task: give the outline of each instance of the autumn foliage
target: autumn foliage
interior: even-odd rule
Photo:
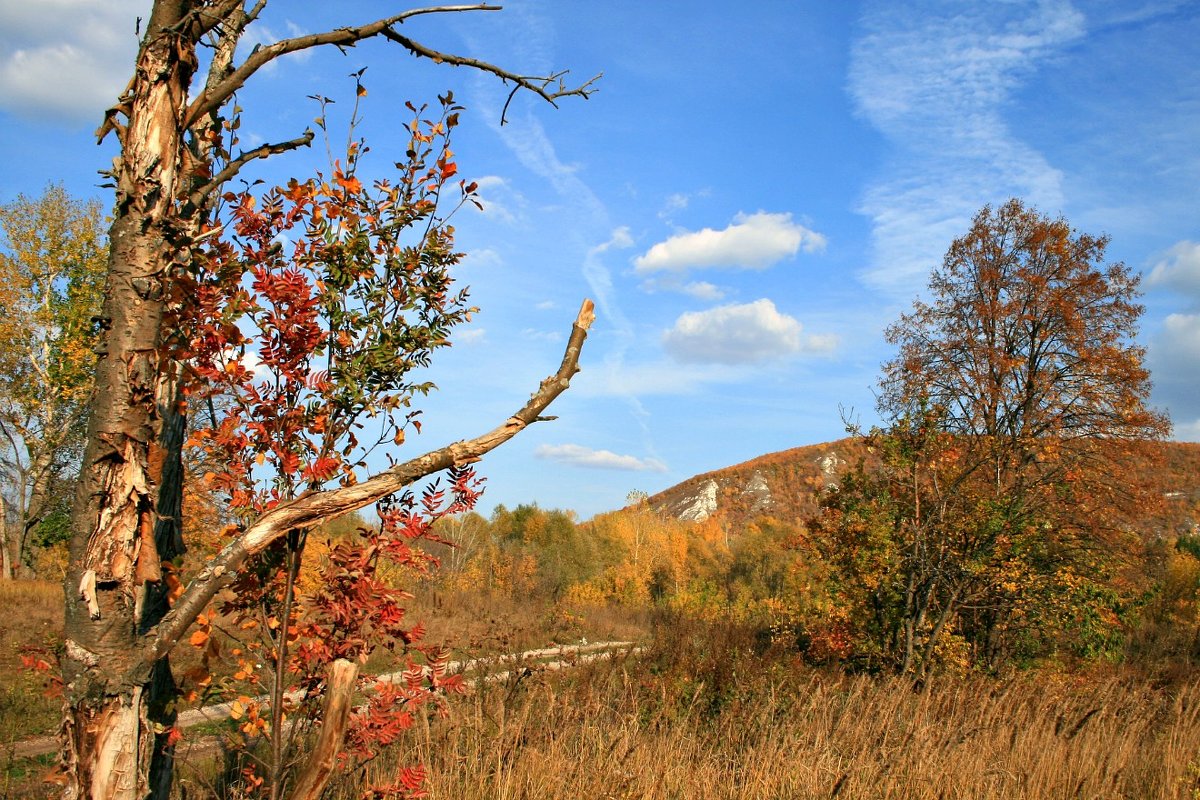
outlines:
[[[382,443],[401,444],[408,430],[421,427],[411,400],[433,387],[410,377],[413,370],[428,365],[434,351],[449,344],[450,330],[470,317],[465,290],[452,291],[450,271],[461,255],[453,251],[453,230],[439,206],[444,191],[455,190],[452,210],[470,199],[474,186],[450,181],[456,171],[448,140],[460,112],[448,94],[436,120],[422,120],[423,109],[413,109],[407,160],[401,163],[397,180],[366,187],[355,173],[364,147],[352,145],[345,164],[334,164],[330,175],[281,187],[262,196],[229,193],[231,237],[218,239],[178,287],[179,357],[189,365],[188,401],[203,419],[206,400],[224,397],[223,416],[210,418],[193,435],[193,443],[223,468],[209,475],[211,485],[229,494],[231,507],[260,513],[302,491],[319,489],[332,481],[354,484],[368,454]],[[360,441],[363,420],[372,420],[370,440]]]
[[[1137,546],[1133,525],[1152,511],[1157,499],[1137,478],[1141,442],[1163,438],[1170,429],[1164,416],[1146,407],[1150,386],[1142,349],[1133,343],[1142,307],[1137,304],[1137,280],[1123,265],[1103,263],[1107,239],[1074,232],[1064,220],[1051,220],[1013,200],[996,209],[983,208],[967,235],[955,241],[929,283],[930,302],[920,301],[887,332],[900,354],[884,366],[879,407],[887,424],[867,437],[877,459],[854,470],[810,526],[839,566],[847,595],[856,598],[858,624],[882,660],[921,672],[940,660],[987,664],[1045,652],[1057,631],[1073,630],[1076,650],[1102,652],[1123,598],[1121,574]]]
[[[420,423],[412,400],[434,388],[412,376],[471,314],[465,290],[453,290],[451,270],[458,260],[448,215],[472,197],[474,186],[458,180],[449,140],[460,110],[448,93],[433,117],[410,104],[409,144],[395,180],[365,185],[356,173],[366,148],[356,143],[329,174],[257,195],[227,193],[226,235],[215,237],[178,286],[172,310],[180,330],[173,356],[186,365],[184,392],[197,418],[189,445],[207,491],[226,497],[232,539],[240,535],[242,525],[281,504],[329,485],[353,486],[378,445],[399,445]],[[459,687],[439,649],[421,649],[422,628],[405,617],[409,593],[385,578],[392,571],[419,577],[436,564],[417,544],[431,538],[438,519],[471,511],[481,490],[470,468],[456,468],[424,490],[385,497],[377,506],[378,524],[317,548],[321,560],[304,568],[309,530],[295,529],[274,543],[224,591],[189,639],[202,655],[185,686],[195,699],[233,699],[238,728],[237,746],[250,755],[238,779],[239,792],[280,798],[295,775],[308,730],[320,720],[325,678],[338,658],[366,665],[377,651],[391,651],[387,664],[408,664],[403,679],[376,686],[369,671],[359,673],[370,700],[354,714],[345,746],[349,766],[370,759],[420,715],[428,702]],[[404,766],[391,783],[370,789],[381,797],[417,793],[421,770]],[[218,670],[231,676],[214,683]]]
[[[92,316],[98,311],[104,265],[104,239],[100,204],[73,199],[61,186],[49,185],[40,197],[19,196],[0,207],[0,372],[0,579],[27,576],[35,565],[35,554],[66,538],[66,522],[76,463],[83,445],[86,426],[85,406],[92,387],[96,357]]]

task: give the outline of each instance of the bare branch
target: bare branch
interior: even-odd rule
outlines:
[[[195,10],[191,19],[186,18],[181,21],[181,25],[193,21],[195,26],[187,33],[196,40],[228,21],[230,17],[244,15],[243,0],[223,0],[211,6],[203,6]]]
[[[563,79],[568,72],[564,70],[547,76],[530,76],[518,75],[495,65],[477,59],[436,51],[388,28],[381,32],[384,37],[406,48],[415,55],[455,66],[465,66],[495,75],[505,81],[512,81],[515,85],[504,105],[501,116],[501,124],[505,123],[505,114],[513,97],[522,88],[535,93],[557,108],[556,100],[564,97],[577,96],[586,99],[597,90],[592,86],[601,78],[603,73],[599,73],[578,87],[568,88]]]
[[[378,35],[409,18],[425,14],[476,11],[501,11],[501,6],[478,4],[477,5],[441,6],[413,9],[363,25],[343,28],[281,40],[272,44],[255,49],[242,64],[216,85],[208,88],[195,99],[188,109],[184,124],[189,127],[198,119],[218,108],[256,72],[270,62],[284,55],[324,45],[333,45],[341,47],[353,46],[359,42]]]
[[[221,588],[229,584],[248,559],[291,530],[310,528],[388,496],[421,479],[453,466],[473,463],[485,454],[506,442],[540,418],[542,412],[569,387],[570,381],[579,370],[578,362],[590,326],[594,320],[593,301],[584,300],[574,324],[558,371],[545,379],[523,407],[493,430],[471,439],[460,441],[397,465],[358,484],[308,494],[270,510],[249,525],[237,539],[228,545],[194,578],[172,609],[148,635],[140,663],[126,678],[136,685],[158,659],[168,653]]]
[[[195,191],[189,197],[189,202],[194,206],[199,206],[208,194],[217,189],[229,180],[236,176],[244,165],[254,160],[264,158],[310,145],[314,137],[314,132],[307,128],[302,135],[291,140],[278,143],[268,143],[241,154],[230,162],[206,184]]]

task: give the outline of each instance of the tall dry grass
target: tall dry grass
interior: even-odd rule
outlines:
[[[23,666],[22,655],[36,655],[54,664],[53,651],[58,647],[62,636],[63,595],[61,584],[45,581],[14,580],[0,582],[0,744],[7,744],[25,737],[53,731],[61,719],[61,700],[44,695],[45,676],[33,673]]]
[[[1165,684],[1117,674],[1078,676],[1032,674],[1004,681],[982,678],[942,678],[916,692],[908,680],[814,671],[721,634],[709,635],[694,629],[633,658],[581,668],[575,674],[530,676],[521,682],[487,687],[455,703],[450,719],[430,722],[372,767],[378,777],[392,764],[424,764],[429,772],[426,786],[432,798],[511,800],[518,798],[685,798],[698,800],[744,798],[987,798],[991,800],[1074,798],[1191,798],[1200,786],[1200,680],[1192,677]],[[358,791],[346,784],[336,796],[350,797]]]
[[[1164,678],[1109,666],[1085,673],[1027,672],[1008,679],[941,676],[918,692],[908,680],[812,669],[756,640],[750,632],[671,619],[657,625],[650,646],[637,655],[561,673],[538,673],[482,686],[468,696],[451,699],[448,719],[424,720],[368,767],[374,778],[382,779],[394,765],[425,764],[430,797],[458,800],[657,798],[851,798],[1126,799],[1195,798],[1200,790],[1200,672],[1181,670]],[[61,590],[56,584],[0,586],[3,675],[0,707],[11,740],[54,725],[59,710],[16,667],[16,645],[54,638],[60,629]],[[520,644],[548,622],[547,610],[490,605],[456,607],[454,615],[478,616],[478,626],[448,625],[467,650],[493,651]],[[49,796],[54,791],[7,766],[0,787],[2,797]],[[615,616],[586,622],[589,636],[598,627],[635,630],[641,622]],[[350,776],[329,793],[336,800],[360,797],[360,776]],[[564,636],[582,630],[576,621],[556,620]],[[191,780],[192,797],[207,795]]]

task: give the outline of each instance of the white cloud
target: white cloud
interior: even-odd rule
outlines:
[[[558,307],[558,305],[555,301],[551,300],[547,300],[539,302],[534,306],[538,310],[552,310]]]
[[[640,275],[660,271],[681,272],[691,269],[726,267],[762,270],[786,258],[795,256],[798,251],[812,252],[822,250],[826,244],[825,237],[793,221],[791,213],[769,213],[760,211],[754,214],[738,213],[730,225],[720,231],[709,228],[677,234],[653,246],[644,254],[634,259],[636,271]]]
[[[802,325],[793,317],[780,313],[770,299],[761,299],[751,303],[726,305],[700,312],[688,312],[681,315],[672,328],[663,334],[663,346],[672,357],[683,363],[709,363],[733,365],[753,363],[803,352],[827,352],[836,344],[836,340],[827,335],[802,337]]]
[[[99,3],[88,0],[40,0],[36,2],[0,2],[0,108],[26,118],[48,118],[71,122],[99,122],[102,112],[115,102],[131,75],[138,41],[135,32],[136,19],[140,16],[144,24],[149,15],[150,0],[111,0]]]
[[[652,458],[641,459],[628,455],[620,455],[607,450],[597,450],[575,444],[564,444],[560,445],[539,445],[534,452],[535,457],[573,466],[587,468],[632,471],[645,471],[664,472],[668,469],[662,461]]]
[[[1039,59],[1084,35],[1084,17],[1066,0],[1018,0],[1006,3],[964,4],[947,0],[925,0],[913,6],[875,3],[863,20],[864,35],[853,45],[848,87],[860,113],[896,146],[895,158],[865,194],[859,210],[873,220],[872,266],[862,274],[867,284],[908,298],[921,286],[954,237],[964,234],[979,207],[1018,196],[1049,211],[1062,207],[1062,173],[1012,132],[1003,115],[1010,97],[1033,72]]]
[[[1147,279],[1147,285],[1168,287],[1200,299],[1200,243],[1184,240],[1177,243],[1167,251],[1166,257],[1153,267]]]
[[[1167,316],[1164,322],[1163,341],[1165,345],[1163,352],[1171,363],[1185,362],[1200,367],[1200,314],[1187,314],[1175,313]],[[1200,373],[1193,372],[1192,377]]]

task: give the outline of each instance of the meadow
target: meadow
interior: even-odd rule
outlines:
[[[938,674],[923,683],[890,674],[873,675],[807,664],[794,647],[782,645],[761,628],[731,621],[700,621],[677,612],[597,608],[588,613],[566,615],[550,603],[441,591],[415,601],[414,614],[431,621],[429,637],[453,647],[456,655],[479,656],[580,639],[629,638],[644,643],[641,651],[560,671],[523,670],[449,698],[445,715],[428,714],[359,773],[341,777],[325,795],[336,800],[359,798],[366,784],[382,782],[398,766],[422,766],[429,798],[479,798],[929,798],[1192,798],[1200,796],[1200,672],[1182,663],[1155,669],[1105,663],[1014,671],[1002,676]],[[61,588],[54,583],[25,581],[0,584],[0,598],[14,623],[1,630],[0,730],[5,745],[54,730],[61,702],[42,693],[44,678],[21,665],[23,647],[55,649]],[[194,742],[220,743],[220,725],[186,732],[178,774],[178,797],[239,797],[237,785],[217,789],[222,766],[220,746],[187,750]],[[5,749],[0,799],[55,797],[53,758],[19,759]]]

